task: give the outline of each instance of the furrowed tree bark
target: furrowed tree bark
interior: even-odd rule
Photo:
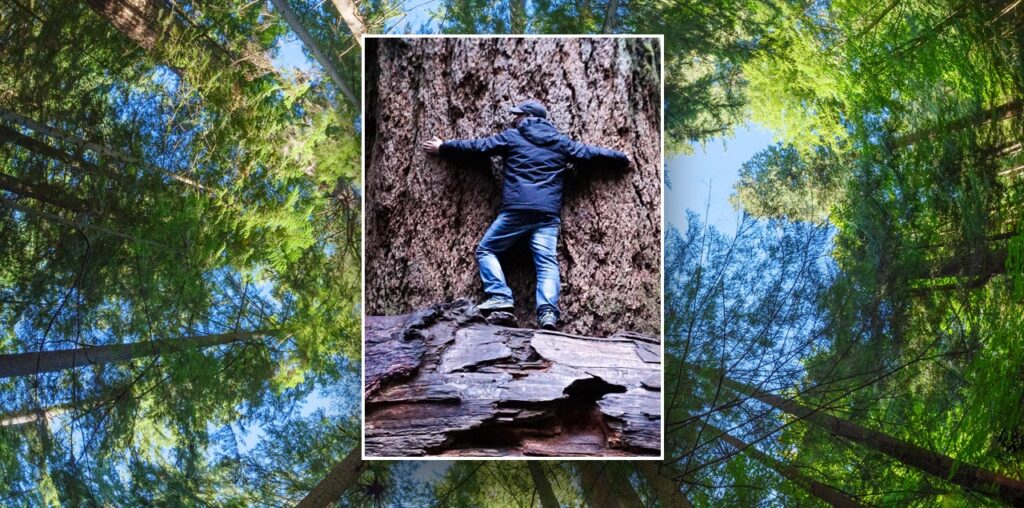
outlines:
[[[693,505],[686,496],[680,491],[678,482],[669,477],[665,476],[661,473],[662,463],[654,461],[635,461],[633,464],[646,480],[654,489],[656,495],[664,507],[677,507],[689,508]]]
[[[798,485],[809,493],[834,507],[849,508],[858,508],[866,506],[834,488],[804,475],[799,472],[795,467],[785,464],[778,460],[726,432],[719,429],[709,424],[705,423],[708,428],[719,435],[720,439],[739,451],[745,453],[775,471],[782,476]]]
[[[591,508],[644,508],[643,503],[625,475],[612,463],[593,461],[577,462],[577,468],[580,478],[580,484],[586,504]]]
[[[53,372],[87,366],[120,362],[157,355],[226,344],[271,335],[274,331],[246,331],[171,339],[157,340],[136,343],[98,346],[64,350],[0,355],[0,378],[23,376],[47,372]]]
[[[540,498],[542,508],[559,508],[560,505],[546,476],[540,461],[527,461],[527,465],[536,490]]]
[[[443,139],[490,137],[512,126],[507,107],[530,97],[547,105],[550,119],[564,134],[579,141],[628,152],[634,163],[625,171],[590,165],[567,171],[558,252],[562,284],[561,306],[564,332],[592,336],[606,336],[623,329],[652,335],[660,332],[660,208],[661,154],[657,41],[644,39],[549,39],[367,40],[366,190],[366,310],[369,315],[398,315],[458,297],[484,298],[474,251],[488,226],[497,216],[501,203],[501,161],[453,161],[424,153],[418,146],[434,134]],[[521,243],[502,258],[502,266],[514,296],[519,323],[532,323],[535,316],[535,274],[529,248]]]
[[[358,443],[355,448],[341,461],[333,467],[326,477],[322,480],[297,504],[295,508],[322,508],[338,501],[344,492],[356,484],[365,464],[361,457],[362,449]]]
[[[333,0],[333,4],[349,28],[352,35],[359,47],[363,47],[363,41],[364,35],[367,31],[366,24],[364,19],[359,12],[354,0]]]
[[[304,26],[288,4],[288,0],[270,0],[274,7],[284,18],[288,25],[314,57],[342,93],[355,108],[359,108],[360,103],[352,89],[344,80],[337,68],[329,58],[322,51],[316,41]]]
[[[809,423],[820,427],[834,434],[891,457],[908,466],[913,467],[977,493],[996,498],[1011,505],[1024,505],[1024,481],[959,461],[950,457],[896,438],[882,432],[866,428],[851,421],[839,418],[820,410],[809,408],[798,403],[727,378],[723,378],[726,386]]]

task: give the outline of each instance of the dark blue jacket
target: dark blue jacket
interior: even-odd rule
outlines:
[[[628,157],[622,152],[575,142],[563,135],[547,120],[531,116],[523,120],[517,128],[512,128],[494,136],[479,139],[447,141],[441,145],[439,153],[444,156],[499,155],[504,156],[503,210],[531,210],[559,214],[561,209],[564,171],[568,162],[579,163],[583,162],[600,163],[622,168],[628,166]]]

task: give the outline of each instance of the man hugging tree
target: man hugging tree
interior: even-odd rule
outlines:
[[[626,153],[576,142],[561,134],[547,118],[547,109],[539,101],[527,100],[508,110],[514,114],[513,127],[494,136],[469,140],[453,140],[444,142],[435,136],[421,145],[426,152],[448,157],[469,155],[504,156],[503,204],[499,215],[487,230],[476,251],[481,277],[488,299],[477,306],[481,311],[510,310],[514,308],[512,292],[506,283],[497,255],[507,250],[519,238],[528,236],[537,273],[536,304],[539,328],[554,330],[560,317],[557,303],[560,290],[560,277],[556,250],[562,201],[563,175],[568,162],[598,162],[621,168],[630,164]]]

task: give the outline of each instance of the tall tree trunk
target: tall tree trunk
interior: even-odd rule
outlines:
[[[802,474],[795,467],[785,464],[778,460],[724,431],[705,423],[708,428],[719,435],[720,439],[739,451],[743,452],[775,471],[782,476],[798,485],[812,495],[833,506],[845,508],[854,508],[866,506],[841,491]]]
[[[662,462],[646,461],[635,461],[634,464],[637,469],[645,478],[647,482],[654,490],[656,495],[660,501],[662,506],[669,507],[680,507],[687,508],[692,507],[692,504],[686,496],[680,491],[678,482],[664,475],[660,470],[665,466]]]
[[[977,493],[994,497],[1012,505],[1024,505],[1024,481],[962,462],[937,452],[920,447],[878,431],[872,430],[850,421],[833,416],[821,410],[811,409],[796,402],[723,377],[725,385],[734,390],[749,395],[762,402],[824,429],[834,434],[891,457],[908,466],[913,467]]]
[[[989,109],[979,111],[959,118],[948,123],[924,129],[899,137],[889,144],[890,149],[898,149],[929,139],[933,139],[940,135],[951,132],[979,126],[992,122],[1015,118],[1024,110],[1024,99],[1015,99]]]
[[[343,493],[357,483],[365,463],[361,458],[362,448],[358,443],[355,448],[341,461],[333,467],[326,477],[322,480],[297,504],[295,508],[322,508],[338,501]]]
[[[359,12],[354,0],[333,0],[333,3],[341,16],[349,28],[352,35],[358,46],[362,47],[364,35],[367,31],[366,22]]]
[[[271,0],[276,10],[282,15],[289,26],[295,33],[336,85],[355,108],[359,108],[360,102],[333,62],[323,53],[316,41],[304,26],[289,5],[287,0]]]
[[[595,461],[582,461],[577,463],[582,494],[587,505],[591,508],[644,508],[643,503],[629,481],[628,477],[614,463]]]
[[[9,122],[40,134],[74,146],[80,150],[87,150],[121,163],[128,164],[152,171],[157,175],[165,176],[185,185],[203,191],[212,192],[212,190],[191,179],[151,164],[107,146],[87,140],[69,132],[49,126],[9,110],[0,108],[0,118]],[[47,150],[42,150],[37,153],[63,160],[59,155]]]
[[[19,204],[0,195],[0,205],[32,216],[39,217],[59,223],[66,226],[82,230],[89,230],[135,242],[143,243],[167,250],[176,250],[176,248],[160,243],[135,237],[109,228],[93,224],[80,220],[73,220],[54,214]]]
[[[23,376],[47,372],[54,372],[79,367],[120,362],[157,355],[226,344],[271,335],[272,331],[246,331],[171,339],[157,340],[126,344],[108,345],[53,351],[46,351],[0,355],[0,378]]]
[[[609,0],[602,29],[602,32],[606,34],[610,34],[614,33],[617,26],[618,10],[619,5],[618,0]]]
[[[12,427],[35,423],[43,420],[49,421],[58,416],[72,410],[72,408],[67,406],[57,406],[57,407],[12,413],[0,416],[0,427]]]
[[[510,32],[514,34],[521,34],[526,32],[527,24],[527,12],[525,0],[509,0],[509,10]]]
[[[55,186],[45,182],[34,182],[13,177],[4,173],[0,173],[0,188],[20,196],[31,198],[42,203],[46,203],[72,212],[87,213],[91,208],[87,202]]]
[[[534,460],[528,460],[527,465],[530,473],[536,490],[540,498],[542,508],[559,508],[560,505],[554,493],[551,485],[544,472],[541,462]]]
[[[172,54],[167,50],[178,44],[189,44],[206,51],[210,59],[209,68],[216,69],[232,68],[239,71],[250,80],[262,75],[275,72],[273,65],[261,51],[246,48],[239,52],[225,46],[219,41],[196,29],[187,13],[179,9],[180,16],[176,15],[169,5],[161,0],[85,0],[91,9],[109,22],[119,31],[146,51],[154,54],[177,72],[182,73],[182,66],[187,67],[190,61],[179,58],[167,58]]]
[[[529,97],[546,104],[551,121],[569,138],[630,153],[634,165],[625,171],[599,167],[576,168],[566,174],[558,252],[562,284],[561,307],[566,333],[603,337],[623,329],[657,335],[660,327],[660,112],[657,40],[640,39],[511,39],[369,40],[367,48],[366,182],[366,259],[366,310],[369,315],[397,315],[458,297],[483,297],[474,250],[501,207],[501,166],[494,161],[453,161],[426,154],[418,146],[434,134],[443,139],[490,137],[510,127],[512,118],[505,108]],[[522,244],[503,257],[502,266],[516,300],[519,322],[532,322],[534,315],[534,267],[528,247]]]
[[[148,51],[153,49],[163,36],[161,26],[170,26],[173,22],[173,13],[155,0],[86,0],[87,4],[97,13],[109,21],[115,28],[137,44]]]
[[[82,173],[101,176],[117,181],[124,181],[123,176],[101,168],[77,154],[71,154],[28,136],[0,122],[0,142],[9,142],[21,147],[26,150],[39,156],[64,163],[68,167]]]

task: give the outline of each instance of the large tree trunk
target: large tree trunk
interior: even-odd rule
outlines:
[[[135,343],[98,346],[52,351],[8,354],[0,355],[0,378],[23,376],[47,372],[52,372],[86,366],[120,362],[157,355],[226,344],[260,337],[274,333],[265,331],[247,331],[141,342]]]
[[[500,209],[501,167],[499,161],[449,161],[423,152],[419,144],[435,135],[443,139],[488,137],[512,126],[506,107],[530,97],[547,105],[551,121],[572,139],[628,152],[634,163],[628,171],[594,167],[572,169],[567,173],[558,252],[562,282],[561,306],[565,332],[602,337],[622,328],[655,335],[660,325],[661,152],[658,43],[656,39],[370,39],[367,45],[367,77],[366,312],[372,315],[398,315],[438,302],[466,296],[483,298],[474,249]],[[534,264],[527,248],[521,245],[505,255],[502,264],[517,303],[517,318],[526,324],[534,319]]]
[[[326,477],[319,482],[296,506],[296,508],[321,508],[332,505],[338,501],[343,493],[357,483],[365,463],[361,458],[362,450],[361,445],[358,445],[343,459],[333,467]]]
[[[994,497],[1012,505],[1024,505],[1024,482],[983,468],[971,465],[934,451],[923,448],[878,431],[866,428],[851,421],[836,417],[821,410],[809,408],[796,402],[723,377],[724,384],[734,390],[749,395],[762,402],[824,429],[834,434],[891,457],[906,465],[920,470],[963,487],[973,492]]]
[[[560,505],[555,495],[548,479],[544,472],[543,467],[539,461],[534,460],[532,461],[527,461],[527,465],[536,490],[540,498],[542,508],[559,508]]]
[[[368,457],[454,456],[512,456],[597,457],[657,455],[661,442],[660,344],[654,338],[623,332],[606,338],[575,336],[561,333],[503,326],[492,313],[489,324],[470,302],[462,300],[452,304],[435,306],[407,316],[367,317],[365,355],[365,443]]]
[[[811,494],[834,507],[853,508],[866,506],[832,487],[804,475],[795,467],[785,464],[778,460],[724,431],[705,423],[709,429],[718,434],[720,439],[737,450],[747,454],[759,462],[767,466],[785,478],[793,482]]]

